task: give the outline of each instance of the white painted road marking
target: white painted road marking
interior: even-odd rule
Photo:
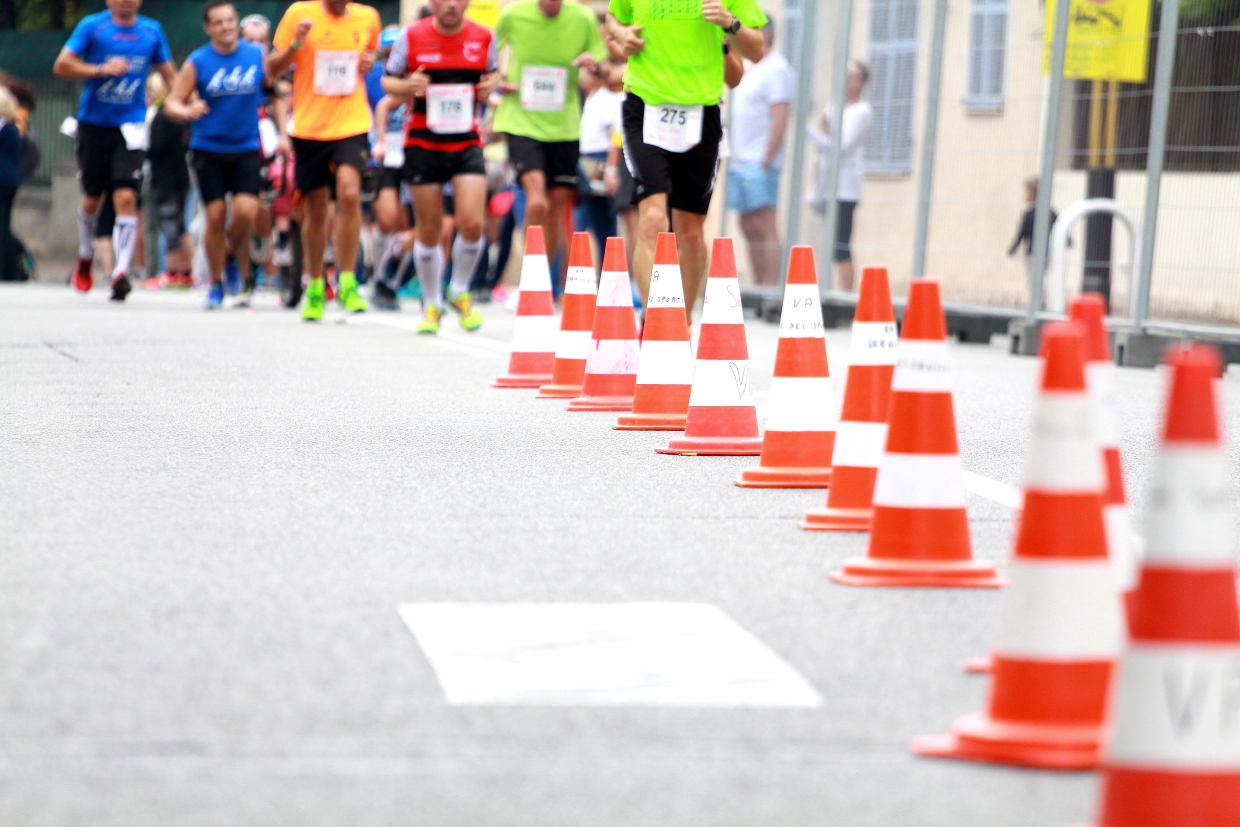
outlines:
[[[796,670],[717,607],[707,604],[638,602],[606,604],[555,604],[413,603],[400,605],[398,611],[426,654],[451,705],[787,707],[816,708],[823,699]]]
[[[1022,493],[1019,489],[966,470],[962,472],[965,491],[969,492],[1012,508],[1020,508],[1022,503]]]

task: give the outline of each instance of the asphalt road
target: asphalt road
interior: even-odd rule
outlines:
[[[824,574],[846,556],[864,553],[864,535],[801,532],[794,523],[823,492],[741,490],[730,482],[753,459],[668,457],[653,453],[668,434],[614,432],[611,414],[571,413],[526,391],[487,387],[502,368],[512,313],[490,305],[482,332],[416,339],[413,311],[307,325],[266,297],[252,311],[202,312],[200,295],[136,292],[124,307],[56,285],[0,286],[0,813],[5,827],[239,825],[474,825],[976,827],[1061,827],[1091,820],[1097,777],[913,758],[906,743],[982,706],[987,679],[960,673],[960,660],[985,652],[996,628],[1000,591],[855,589],[829,583]],[[449,704],[425,651],[397,612],[403,603],[694,603],[716,607],[795,671],[822,698],[819,706]],[[1018,485],[1037,363],[992,345],[952,348],[964,468],[1000,482]],[[1123,368],[1117,380],[1130,494],[1140,515],[1160,406],[1160,372]],[[1006,563],[1012,527],[1010,508],[970,494],[975,554]],[[748,328],[759,405],[769,384],[777,328],[755,321]],[[828,334],[839,403],[848,333]],[[1234,434],[1240,384],[1229,376],[1223,384]]]

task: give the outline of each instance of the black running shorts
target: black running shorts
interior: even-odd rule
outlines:
[[[258,196],[262,187],[262,158],[258,151],[234,153],[217,153],[194,149],[192,153],[192,165],[203,203],[207,204],[224,199],[227,194],[244,194]]]
[[[76,156],[78,167],[78,175],[82,191],[87,197],[98,197],[110,190],[129,189],[140,190],[146,153],[141,150],[128,150],[122,131],[115,127],[104,127],[79,121],[76,139]]]
[[[485,158],[481,147],[474,145],[455,151],[432,150],[422,147],[406,146],[404,165],[402,170],[403,180],[411,186],[449,183],[455,176],[473,174],[486,176]]]
[[[635,183],[634,201],[639,202],[654,194],[667,193],[670,208],[701,215],[708,213],[718,170],[719,148],[723,133],[719,107],[715,105],[704,106],[701,141],[687,152],[679,153],[645,144],[643,138],[643,121],[646,103],[629,91],[623,104],[624,156]]]
[[[297,189],[306,194],[323,187],[330,187],[334,193],[337,168],[342,165],[354,166],[361,174],[365,172],[369,164],[370,149],[368,135],[362,134],[330,141],[323,141],[293,137],[292,141],[296,160],[295,183]]]
[[[528,172],[540,171],[545,175],[547,189],[558,187],[576,188],[578,183],[578,166],[580,147],[580,141],[544,142],[527,137],[509,134],[507,138],[508,159],[514,174],[518,181]]]

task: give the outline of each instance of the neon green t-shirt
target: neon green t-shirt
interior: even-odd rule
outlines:
[[[569,65],[586,51],[597,61],[605,60],[607,53],[595,14],[576,0],[566,0],[554,18],[543,17],[537,0],[517,0],[502,9],[495,31],[497,47],[511,45],[506,78],[521,90],[505,95],[497,110],[493,127],[495,132],[523,136],[546,142],[574,141],[580,138],[581,104],[577,84],[578,70]]]
[[[721,27],[703,20],[700,0],[610,0],[609,10],[622,24],[640,26],[645,45],[642,51],[630,58],[625,77],[627,87],[648,104],[669,103],[685,105],[718,103],[724,91],[724,78],[722,44],[725,33]],[[755,0],[721,0],[721,5],[740,20],[743,26],[757,28],[766,24],[767,18]]]

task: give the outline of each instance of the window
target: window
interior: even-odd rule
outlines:
[[[963,103],[969,110],[981,112],[997,112],[1002,110],[1006,44],[1007,0],[972,0],[971,25],[969,49],[967,91]]]
[[[871,76],[868,99],[873,109],[873,119],[865,154],[866,172],[893,174],[908,174],[911,170],[912,130],[915,69],[917,53],[917,0],[873,0],[871,7],[869,51]]]

